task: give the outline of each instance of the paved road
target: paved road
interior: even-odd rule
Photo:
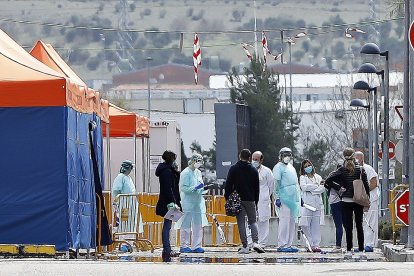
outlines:
[[[286,276],[303,275],[365,275],[385,276],[398,275],[404,275],[402,276],[414,275],[414,263],[369,262],[326,263],[308,264],[271,264],[267,265],[259,264],[255,265],[251,264],[184,264],[143,263],[112,261],[94,261],[78,260],[74,261],[35,259],[29,259],[13,260],[5,259],[0,261],[0,275],[68,275],[72,276],[77,275],[136,275],[189,276],[235,275],[240,276],[263,275],[281,275]]]

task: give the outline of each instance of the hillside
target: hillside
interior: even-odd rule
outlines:
[[[240,43],[245,42],[254,43],[254,32],[242,33],[233,33],[237,30],[252,30],[254,14],[253,1],[208,0],[162,0],[128,1],[123,18],[122,13],[121,1],[112,0],[102,1],[61,1],[45,0],[15,1],[1,1],[0,20],[1,28],[28,50],[40,39],[53,45],[63,57],[83,79],[110,79],[112,74],[145,67],[145,57],[152,56],[154,65],[170,62],[182,63],[191,65],[193,32],[199,32],[202,47],[203,67],[224,71],[247,60]],[[282,45],[280,41],[280,29],[296,29],[284,32],[286,37],[302,30],[308,32],[308,37],[300,39],[292,48],[292,61],[318,66],[335,68],[342,71],[348,71],[355,67],[355,57],[362,42],[368,40],[368,35],[359,35],[354,39],[349,39],[344,36],[345,26],[320,28],[311,28],[318,26],[331,26],[337,24],[350,24],[371,20],[370,0],[350,0],[346,1],[334,0],[275,0],[271,1],[257,0],[257,22],[258,30],[269,29],[267,33],[269,45],[273,52],[278,52]],[[376,26],[383,44],[391,50],[391,57],[395,48],[395,57],[402,52],[398,50],[402,33],[401,22],[395,21]],[[386,4],[379,4],[375,7],[377,19],[389,19]],[[119,24],[133,31],[119,33],[113,30],[105,30],[100,28],[118,28]],[[183,32],[183,50],[179,50],[180,32]],[[360,28],[372,33],[371,26],[361,24]],[[143,30],[160,30],[165,32],[144,33]],[[49,26],[44,23],[57,23],[63,25]],[[72,28],[74,26],[88,27],[86,29]],[[119,48],[129,48],[122,53]],[[289,57],[285,49],[285,61]],[[99,27],[95,31],[92,27]],[[259,32],[258,39],[262,39]]]

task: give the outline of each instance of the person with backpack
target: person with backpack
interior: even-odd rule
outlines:
[[[353,148],[347,148],[342,152],[345,160],[343,166],[329,176],[325,181],[328,188],[333,188],[338,191],[342,201],[342,217],[346,236],[347,252],[344,258],[348,258],[352,257],[353,239],[353,218],[354,216],[357,232],[358,248],[359,249],[353,252],[360,252],[363,257],[364,246],[363,215],[364,206],[359,204],[354,201],[354,181],[361,179],[366,193],[369,195],[369,187],[366,172],[355,160],[355,152]]]
[[[239,195],[241,202],[241,210],[236,216],[239,233],[242,244],[242,248],[237,252],[240,254],[249,254],[249,251],[247,238],[245,221],[247,215],[249,226],[251,230],[252,238],[253,242],[252,247],[256,252],[261,253],[265,252],[262,247],[258,243],[258,228],[256,220],[256,212],[259,199],[260,186],[259,183],[259,175],[257,169],[253,167],[250,162],[251,152],[247,149],[242,149],[239,155],[239,161],[230,168],[227,176],[224,196],[227,201],[235,191]]]

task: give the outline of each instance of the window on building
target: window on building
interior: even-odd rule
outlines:
[[[184,113],[202,113],[202,103],[201,99],[185,99],[184,102]]]

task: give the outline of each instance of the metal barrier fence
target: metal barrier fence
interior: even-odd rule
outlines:
[[[219,246],[221,243],[218,237],[218,231],[211,216],[213,213],[224,232],[227,241],[229,241],[228,245],[237,245],[241,243],[236,221],[236,217],[230,217],[225,214],[225,207],[224,209],[225,200],[223,196],[218,196],[209,195],[205,196],[207,217],[209,222],[211,225],[211,241],[207,241],[203,238],[203,246]],[[138,214],[141,218],[142,228],[143,231],[138,231],[138,238],[142,240],[149,240],[154,248],[162,247],[162,232],[163,218],[155,214],[155,209],[158,199],[158,194],[144,193],[140,193],[136,195],[138,202]],[[110,223],[110,228],[113,229],[116,224],[116,217],[114,213],[111,195],[112,194],[108,191],[103,192],[105,207],[107,211],[107,216]],[[180,246],[180,232],[178,229],[175,236],[176,238],[176,245]],[[115,246],[110,246],[107,250],[112,251]]]

